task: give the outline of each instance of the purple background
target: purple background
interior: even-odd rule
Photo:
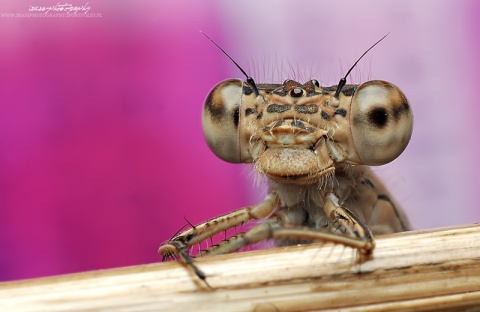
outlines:
[[[414,109],[415,121],[413,139],[404,154],[391,164],[376,169],[406,211],[416,229],[480,222],[480,213],[475,204],[479,181],[478,108],[477,97],[480,47],[478,38],[480,5],[473,1],[229,1],[122,1],[121,5],[110,1],[90,1],[90,13],[101,13],[101,18],[40,18],[0,17],[0,281],[156,262],[160,261],[157,247],[185,224],[184,216],[194,223],[261,200],[266,190],[254,186],[250,166],[224,164],[207,149],[201,132],[200,112],[203,101],[210,88],[223,79],[243,76],[198,30],[208,33],[260,82],[278,82],[290,77],[304,81],[314,77],[324,85],[334,85],[350,66],[369,46],[389,31],[389,36],[365,57],[353,72],[348,82],[357,83],[371,79],[383,79],[393,82],[405,92]],[[56,1],[11,0],[0,3],[0,13],[28,13],[29,5],[55,5]],[[69,3],[80,5],[87,3],[75,0]]]

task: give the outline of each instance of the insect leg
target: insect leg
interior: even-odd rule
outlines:
[[[175,245],[176,256],[184,263],[188,266],[192,268],[195,274],[210,288],[212,287],[207,283],[205,273],[198,268],[193,262],[192,257],[188,254],[187,250],[187,247],[182,243],[178,241],[174,242],[172,242],[172,245]]]
[[[352,238],[358,241],[361,248],[355,247],[365,254],[368,254],[372,252],[375,246],[372,235],[368,227],[358,217],[345,207],[340,207],[338,197],[333,193],[327,193],[325,200],[324,209],[326,215],[336,223],[339,223],[342,227],[348,231],[351,236],[352,237],[344,236],[348,238]]]
[[[278,224],[278,220],[274,218],[256,226],[247,232],[237,235],[231,237],[227,240],[218,245],[213,246],[202,253],[204,255],[216,255],[234,252],[244,247],[264,240],[271,239],[277,240],[284,239],[295,239],[329,242],[336,244],[340,244],[357,249],[365,253],[367,253],[373,249],[373,241],[366,241],[356,238],[334,233],[331,233],[307,227],[286,227]]]
[[[324,210],[327,216],[343,228],[347,230],[349,235],[321,231],[307,227],[284,226],[285,222],[282,217],[281,213],[273,216],[265,222],[254,227],[245,233],[240,234],[233,236],[217,245],[210,248],[202,252],[202,255],[218,255],[233,252],[249,245],[268,239],[288,239],[315,240],[335,243],[340,244],[354,248],[360,251],[364,254],[369,254],[374,248],[375,244],[371,233],[366,225],[348,209],[340,206],[338,198],[334,193],[327,193],[325,200]]]
[[[199,242],[201,242],[211,237],[216,234],[242,224],[250,220],[268,217],[278,205],[279,199],[276,193],[272,192],[266,196],[265,200],[256,206],[250,207],[245,207],[234,211],[209,220],[193,227],[177,235],[170,240],[163,243],[158,252],[163,256],[168,256],[173,255],[180,256],[177,251],[179,244],[176,242],[180,242],[187,248]]]
[[[264,201],[257,205],[252,207],[245,207],[209,220],[193,227],[177,235],[170,240],[163,243],[159,248],[159,252],[163,259],[176,257],[182,262],[192,268],[197,276],[201,279],[205,281],[205,274],[193,264],[192,256],[188,255],[188,248],[209,238],[216,234],[242,224],[250,220],[255,219],[255,220],[268,217],[279,204],[279,199],[277,194],[273,192],[267,195]]]

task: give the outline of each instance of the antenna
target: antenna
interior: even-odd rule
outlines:
[[[227,53],[214,41],[208,35],[201,31],[200,32],[208,39],[219,49],[233,62],[240,71],[244,74],[246,78],[246,82],[251,86],[256,96],[259,96],[259,92],[257,87],[252,77],[250,77],[234,59]]]
[[[347,77],[360,60],[374,47],[379,43],[386,37],[387,37],[389,33],[388,33],[375,43],[360,56],[350,69],[349,69],[344,77],[340,79],[334,97],[337,98],[338,98],[342,88],[345,86]]]

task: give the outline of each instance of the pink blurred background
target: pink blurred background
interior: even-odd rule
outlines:
[[[96,18],[51,17],[7,17],[5,13],[29,13],[30,5],[56,5],[56,1],[8,0],[0,5],[0,281],[19,279],[155,262],[159,261],[158,246],[185,224],[184,216],[194,224],[242,206],[256,203],[265,195],[265,189],[253,187],[250,167],[223,163],[208,150],[201,133],[200,112],[203,101],[210,88],[223,79],[242,76],[229,60],[200,34],[200,29],[210,35],[260,82],[279,82],[290,76],[302,80],[316,78],[324,85],[335,85],[351,64],[373,43],[389,31],[389,36],[363,59],[348,81],[357,84],[369,79],[383,79],[393,82],[405,92],[415,111],[415,127],[412,141],[402,156],[390,164],[376,169],[397,199],[408,213],[415,228],[419,229],[479,222],[480,213],[476,206],[480,170],[476,162],[479,157],[477,92],[480,45],[478,40],[480,3],[473,1],[208,1],[122,1],[122,5],[107,1],[91,1],[89,13],[102,15]],[[68,2],[82,7],[86,2],[73,0]]]

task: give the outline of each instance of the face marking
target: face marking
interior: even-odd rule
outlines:
[[[319,109],[318,105],[314,104],[310,104],[306,105],[295,105],[294,108],[297,112],[305,114],[313,114],[317,113]]]
[[[263,132],[267,132],[273,129],[281,126],[282,124],[283,126],[284,120],[278,120],[278,121],[274,123],[271,127],[269,126],[262,128],[262,130]]]
[[[255,110],[251,108],[247,108],[245,111],[245,116],[248,116],[255,113]]]
[[[302,121],[296,119],[291,122],[292,127],[293,126],[304,130],[307,130],[307,128]]]
[[[274,124],[272,128],[275,128],[281,126],[283,124],[284,120],[280,120],[278,121]]]
[[[346,116],[347,113],[345,109],[336,109],[334,113],[334,115],[339,115],[343,117],[347,117]]]
[[[270,113],[282,113],[288,110],[290,110],[291,106],[292,105],[286,105],[270,104],[267,108],[267,112]]]
[[[321,113],[322,118],[326,120],[330,120],[330,116],[326,112],[322,110]]]

